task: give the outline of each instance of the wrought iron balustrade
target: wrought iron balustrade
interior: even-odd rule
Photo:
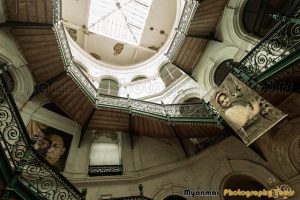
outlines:
[[[90,167],[89,165],[88,174],[90,176],[107,176],[118,175],[122,175],[123,173],[123,166],[121,165],[91,165]]]
[[[82,194],[62,175],[34,150],[23,122],[13,98],[6,84],[2,72],[7,68],[7,64],[3,64],[0,69],[0,146],[1,150],[5,156],[6,163],[9,167],[12,174],[15,174],[15,179],[29,189],[32,193],[40,198],[52,200],[61,199],[78,200],[83,199]]]
[[[70,50],[64,27],[61,20],[56,19],[53,29],[55,33],[59,48],[60,49],[65,69],[70,77],[83,89],[88,98],[92,101],[96,108],[100,109],[104,108],[121,110],[132,113],[150,116],[165,120],[196,122],[216,122],[211,112],[208,107],[205,107],[205,103],[178,105],[175,104],[171,105],[165,105],[143,101],[112,96],[99,94],[94,86],[79,66],[77,66]],[[198,5],[198,1],[193,0],[186,1],[182,16],[180,20],[180,25],[178,29],[178,34],[184,35],[188,29],[190,21]],[[179,47],[180,46],[179,42],[172,41]],[[60,9],[54,9],[56,13],[60,12]],[[60,0],[54,0],[56,2],[60,2]],[[55,3],[54,5],[60,5],[59,3]],[[54,16],[60,16],[59,13]]]
[[[184,41],[190,25],[190,23],[194,15],[199,4],[198,1],[194,0],[187,0],[185,3],[184,7],[179,23],[178,27],[176,29],[176,33],[166,54],[166,55],[171,62],[173,62],[174,61],[179,50],[182,45],[183,41]]]
[[[285,21],[281,21],[259,42],[240,62],[236,67],[233,67],[235,75],[245,82],[251,84],[251,80],[257,81],[259,77],[280,62],[286,58],[292,55],[300,49],[300,25],[287,20]],[[300,9],[300,5],[299,1],[294,1],[296,2],[291,9],[287,16],[292,17],[299,18]]]

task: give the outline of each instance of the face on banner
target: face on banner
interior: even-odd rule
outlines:
[[[32,120],[28,123],[27,129],[28,133],[31,139],[35,138],[36,142],[33,147],[36,149],[38,153],[44,157],[49,163],[57,168],[61,171],[63,171],[71,142],[72,140],[72,135],[63,132],[39,122]]]
[[[218,89],[216,93],[211,98],[210,102],[224,119],[242,139],[246,145],[250,145],[250,144],[284,118],[286,115],[282,112],[273,106],[259,95],[238,79],[233,75],[229,74]]]

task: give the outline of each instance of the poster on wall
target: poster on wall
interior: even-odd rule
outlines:
[[[210,100],[210,102],[215,108],[223,118],[233,129],[240,137],[247,146],[249,145],[266,132],[285,117],[288,116],[276,108],[258,94],[251,89],[232,74],[228,74],[227,76],[220,86],[216,91]]]
[[[35,138],[36,142],[33,147],[41,155],[53,166],[57,168],[61,173],[64,169],[66,160],[68,154],[72,139],[72,135],[66,133],[37,121],[31,120],[27,127],[28,134],[31,139]]]

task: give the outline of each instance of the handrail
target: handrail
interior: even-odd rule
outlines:
[[[177,54],[180,49],[188,31],[191,21],[191,20],[194,15],[199,4],[198,1],[194,0],[187,0],[185,3],[182,15],[181,16],[178,27],[176,29],[176,33],[166,54],[167,58],[168,56],[169,61],[173,62],[175,59]]]
[[[53,28],[55,33],[67,73],[81,87],[97,109],[107,108],[120,110],[154,117],[170,121],[199,122],[208,122],[207,119],[211,119],[211,122],[215,122],[219,124],[220,117],[217,111],[208,103],[203,102],[194,105],[190,104],[184,105],[164,105],[132,99],[99,94],[97,90],[82,70],[76,66],[75,61],[70,50],[62,20],[57,17]],[[288,55],[293,53],[299,49],[300,43],[300,36],[298,32],[298,26],[289,22],[280,22],[267,34],[265,38],[254,47],[242,60],[238,66],[234,67],[234,74],[238,77],[252,87],[251,85],[258,76]],[[199,2],[192,0],[188,0],[185,4],[184,8],[177,31],[178,38],[175,37],[168,52],[169,58],[172,60],[175,55],[173,49],[178,49],[182,41],[182,37],[184,37],[188,29],[191,19],[197,8]],[[298,17],[300,10],[299,2],[291,10],[290,15]],[[55,9],[57,14],[54,16],[60,16],[60,9]],[[53,0],[59,2],[62,0]],[[253,82],[247,83],[249,80]],[[55,5],[61,5],[57,3]]]
[[[220,124],[214,115],[215,114],[205,102],[203,101],[197,104],[183,104],[185,105],[175,104],[165,105],[139,100],[126,98],[107,95],[100,94],[95,87],[88,78],[81,68],[76,65],[76,61],[73,57],[69,47],[65,31],[63,24],[61,20],[58,20],[54,25],[53,29],[55,33],[56,37],[67,74],[82,88],[86,95],[91,101],[97,109],[107,108],[125,111],[128,112],[155,117],[164,120],[176,121],[185,122],[201,122],[214,123],[220,126]],[[193,8],[186,6],[190,10]],[[186,22],[190,21],[184,18],[184,19]],[[182,28],[186,28],[188,24],[187,25]]]
[[[264,38],[246,55],[234,69],[234,74],[246,82],[253,80],[257,80],[260,75],[288,56],[296,52],[300,49],[300,42],[299,25],[289,21],[279,21],[270,32],[268,32]],[[299,17],[300,13],[300,3],[298,0],[293,6],[290,12],[286,15],[293,17]]]
[[[33,148],[26,129],[13,98],[6,84],[3,74],[3,72],[8,68],[6,63],[0,67],[0,147],[5,154],[9,165],[12,172],[18,171],[18,181],[24,185],[34,193],[45,198],[50,200],[61,199],[61,197],[67,197],[63,199],[74,199],[79,200],[83,198],[81,193],[63,176],[54,168],[41,156]]]

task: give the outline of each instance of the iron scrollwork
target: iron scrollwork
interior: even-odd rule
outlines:
[[[0,82],[0,137],[0,144],[2,149],[5,153],[10,165],[11,169],[15,170],[20,161],[23,157],[26,151],[27,151],[28,141],[24,134],[22,133],[21,120],[16,118],[15,107],[14,102],[9,101],[9,93],[1,73]]]
[[[166,55],[171,62],[173,62],[174,61],[179,50],[184,40],[185,40],[186,34],[190,25],[191,20],[193,17],[199,4],[198,1],[192,0],[187,0],[185,3],[181,18],[180,19],[178,28],[176,29],[176,33],[166,54]]]
[[[207,110],[204,103],[193,103],[189,104],[179,104],[165,105],[167,113],[168,113],[170,118],[179,118],[200,117],[198,116],[205,117],[211,117],[211,115],[209,112],[209,110]]]
[[[89,166],[88,175],[91,176],[98,176],[115,175],[122,175],[123,173],[123,169],[122,165],[100,165],[96,166]]]
[[[66,179],[55,170],[44,160],[40,157],[36,155],[32,150],[28,158],[27,158],[21,174],[21,182],[26,186],[40,195],[48,199],[59,199],[74,200],[81,199],[81,193],[72,185],[66,183]]]
[[[237,67],[239,70],[249,76],[249,78],[255,79],[257,77],[265,71],[288,56],[299,50],[300,42],[300,25],[293,23],[289,21],[280,21],[275,27],[272,32],[271,32],[256,45],[242,60]],[[300,8],[299,4],[295,7],[290,16],[298,18],[299,16]],[[235,75],[240,77],[239,74],[235,72]],[[241,77],[243,79],[245,77]]]
[[[29,137],[13,98],[4,80],[2,70],[1,68],[0,79],[0,147],[6,158],[7,164],[10,168],[12,172],[16,172],[15,175],[18,181],[23,184],[36,195],[45,199],[53,200],[60,199],[78,200],[82,199],[81,193],[65,178],[34,150],[29,139]]]

